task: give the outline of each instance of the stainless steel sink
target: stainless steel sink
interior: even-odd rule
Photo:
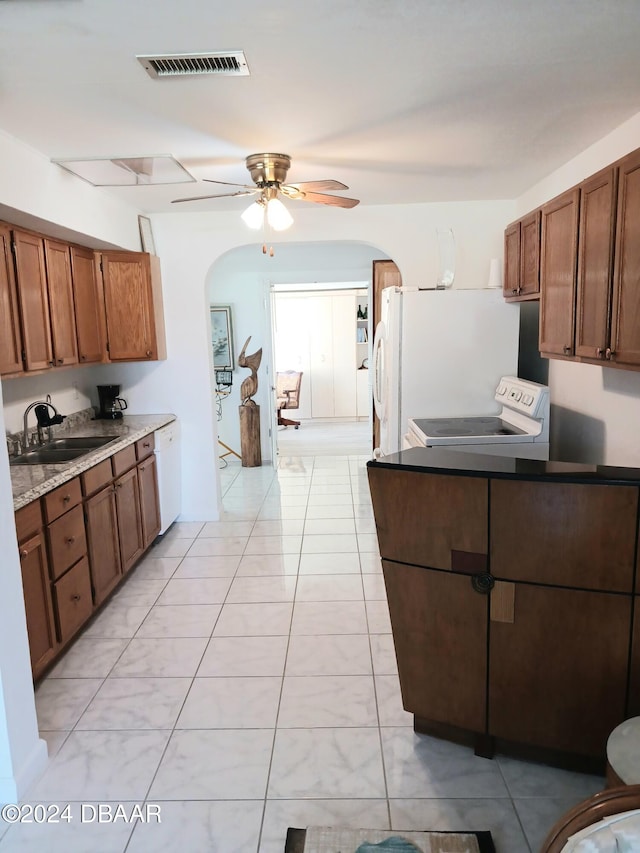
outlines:
[[[69,462],[111,442],[117,440],[118,436],[90,436],[88,437],[64,438],[55,440],[42,446],[28,451],[10,460],[10,465],[39,465],[62,464]]]

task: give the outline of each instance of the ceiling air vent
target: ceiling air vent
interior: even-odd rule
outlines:
[[[138,60],[152,78],[211,75],[236,76],[249,76],[249,71],[246,59],[242,51],[230,51],[202,54],[181,54],[153,56],[136,56]]]

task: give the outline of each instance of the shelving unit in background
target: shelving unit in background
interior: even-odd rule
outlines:
[[[369,386],[369,370],[362,366],[368,363],[370,352],[370,325],[368,299],[368,294],[364,291],[355,294],[356,333],[356,414],[358,418],[368,418],[371,408]]]

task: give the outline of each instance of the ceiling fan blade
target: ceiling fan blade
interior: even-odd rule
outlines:
[[[252,195],[259,191],[258,189],[253,189],[251,190],[241,190],[236,192],[192,197],[174,199],[171,203],[189,202],[190,201],[229,197]]]
[[[250,190],[257,191],[257,188],[251,185],[247,185],[239,183],[228,182],[211,179],[207,179],[203,179],[203,181],[215,183],[228,186],[232,186],[241,187],[245,189]]]
[[[317,203],[338,207],[347,208],[352,208],[359,204],[359,199],[348,198],[313,192],[306,192],[295,196],[291,196],[293,199]]]
[[[297,193],[302,192],[337,190],[345,190],[350,187],[336,180],[322,180],[320,181],[314,181],[291,183],[281,186],[281,192],[294,198]]]

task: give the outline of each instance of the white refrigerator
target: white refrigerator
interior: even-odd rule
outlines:
[[[373,366],[372,384],[375,410],[380,422],[380,453],[386,455],[401,450],[410,418],[460,417],[498,414],[500,406],[494,400],[495,388],[503,375],[517,375],[519,332],[519,304],[505,302],[500,289],[478,289],[420,290],[407,287],[383,289],[380,321],[375,331],[372,356]]]

